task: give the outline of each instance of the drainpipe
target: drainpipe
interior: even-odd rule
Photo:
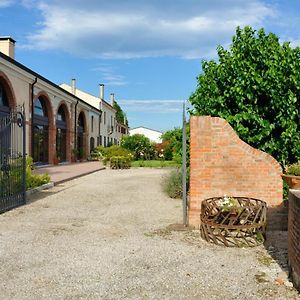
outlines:
[[[75,105],[75,115],[74,130],[74,149],[77,149],[77,106],[79,102],[77,99],[77,103]]]
[[[34,151],[34,119],[33,121],[34,117],[34,86],[37,82],[37,77],[35,77],[34,81],[31,85],[31,154],[33,159]]]

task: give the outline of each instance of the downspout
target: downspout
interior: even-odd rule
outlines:
[[[31,85],[31,153],[33,159],[34,151],[34,86],[37,82],[37,77],[35,77],[35,79],[33,83]]]
[[[74,128],[74,149],[77,149],[77,106],[79,102],[77,99],[77,103],[75,105],[75,113]]]

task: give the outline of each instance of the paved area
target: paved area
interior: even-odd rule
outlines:
[[[52,166],[40,167],[35,169],[34,172],[38,174],[48,173],[51,177],[51,181],[56,185],[72,179],[92,173],[101,170],[105,169],[104,168],[103,164],[99,161],[91,161],[87,162],[82,162],[67,164],[63,164]]]
[[[299,299],[298,294],[284,275],[284,260],[277,259],[275,245],[268,245],[268,251],[262,246],[250,249],[242,249],[225,248],[209,244],[201,240],[198,230],[190,231],[174,231],[168,225],[180,222],[182,212],[180,200],[170,199],[162,193],[161,180],[169,171],[164,169],[132,169],[128,170],[104,170],[56,186],[52,189],[32,196],[30,204],[0,215],[0,299],[39,299],[209,299]],[[273,232],[274,241],[278,240]]]

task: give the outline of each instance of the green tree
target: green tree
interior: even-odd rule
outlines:
[[[148,138],[142,134],[136,134],[129,136],[124,136],[121,141],[121,146],[126,149],[130,151],[134,154],[134,158],[135,160],[142,159],[148,160],[153,158],[154,154],[154,148],[152,144]]]
[[[190,97],[190,101],[193,106],[192,114],[218,116],[227,120],[243,140],[253,146],[271,154],[284,166],[300,159],[300,117],[299,110],[300,88],[300,47],[292,48],[288,42],[280,43],[278,37],[272,33],[266,34],[263,28],[257,31],[250,27],[238,28],[228,51],[221,46],[217,46],[218,61],[202,61],[202,73],[197,78],[198,82],[196,90]]]
[[[182,161],[182,128],[174,128],[174,129],[167,131],[162,134],[162,138],[163,142],[168,142],[166,152],[170,152],[172,153],[172,157],[176,162],[181,163]],[[187,147],[187,159],[189,165],[189,148],[190,134],[189,125],[188,123],[186,127]]]

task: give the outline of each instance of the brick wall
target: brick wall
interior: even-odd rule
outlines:
[[[289,190],[289,202],[288,225],[288,258],[291,276],[295,286],[299,291],[300,287],[300,246],[299,242],[300,238],[300,190]]]
[[[251,197],[263,200],[272,206],[279,205],[282,201],[282,181],[281,177],[282,171],[278,162],[271,156],[263,152],[253,148],[238,138],[238,136],[229,124],[224,119],[206,116],[202,117],[192,116],[190,122],[191,139],[190,152],[190,191],[189,214],[189,225],[199,226],[200,222],[200,215],[201,201],[207,198],[227,195],[230,196],[242,196]]]

